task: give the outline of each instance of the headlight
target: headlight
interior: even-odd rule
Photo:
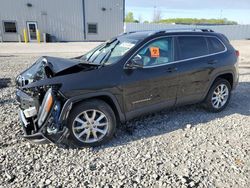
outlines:
[[[46,93],[41,106],[39,111],[38,118],[39,118],[38,121],[38,125],[39,127],[43,124],[52,108],[54,101],[52,90],[51,87]]]

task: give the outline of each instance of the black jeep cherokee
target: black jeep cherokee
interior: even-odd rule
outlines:
[[[17,99],[20,104],[20,116],[25,138],[37,143],[45,143],[49,141],[58,144],[72,144],[79,147],[88,146],[97,146],[111,139],[119,122],[124,122],[140,115],[170,107],[203,102],[207,109],[212,112],[218,112],[224,109],[228,104],[232,90],[238,83],[238,60],[239,52],[232,47],[225,36],[207,29],[186,29],[181,30],[147,31],[125,33],[104,43],[82,56],[71,59],[66,59],[44,56],[37,60],[31,67],[20,74],[17,78]]]

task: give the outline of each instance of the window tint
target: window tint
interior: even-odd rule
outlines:
[[[204,37],[194,36],[180,36],[182,37],[178,37],[179,44],[180,50],[180,55],[179,59],[181,60],[191,58],[197,57],[205,55],[208,55],[208,49],[206,41]]]
[[[152,42],[148,44],[140,50],[138,54],[135,55],[139,56],[142,59],[144,67],[151,66],[155,66],[168,63],[173,61],[173,50],[172,46],[173,42],[172,37],[167,37],[165,38],[159,39]]]
[[[93,23],[90,24],[89,22],[88,27],[88,33],[91,34],[97,34],[97,24],[91,24]]]
[[[17,32],[16,27],[16,23],[14,22],[4,22],[4,31],[7,33],[16,33]]]
[[[224,45],[216,38],[214,37],[207,37],[208,45],[209,49],[209,53],[216,53],[224,51],[225,49]]]

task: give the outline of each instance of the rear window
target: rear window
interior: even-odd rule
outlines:
[[[204,37],[194,36],[180,36],[182,37],[178,37],[179,46],[180,50],[179,59],[181,60],[186,59],[193,58],[205,55],[208,55],[208,49],[206,40]]]
[[[217,38],[213,37],[207,37],[208,44],[209,50],[209,52],[210,54],[217,53],[221,52],[225,50],[225,47]]]

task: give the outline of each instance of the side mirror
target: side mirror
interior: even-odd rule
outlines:
[[[137,55],[129,61],[126,65],[125,68],[130,69],[143,68],[143,61],[141,56],[139,55]]]

